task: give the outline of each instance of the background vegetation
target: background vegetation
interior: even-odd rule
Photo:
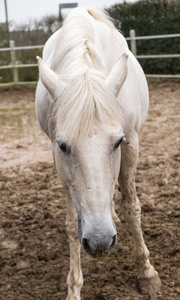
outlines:
[[[122,32],[125,37],[129,36],[130,29],[134,29],[136,32],[136,36],[158,35],[167,34],[180,33],[180,0],[140,0],[140,1],[132,3],[123,2],[125,3],[115,5],[108,9],[108,12],[114,21],[117,28]],[[141,40],[137,41],[137,54],[141,55],[156,54],[180,54],[180,38],[169,38],[167,39],[163,39]],[[141,59],[139,60],[146,74],[176,74],[180,73],[180,58],[167,58],[161,59]]]
[[[15,40],[15,46],[43,45],[47,40],[56,30],[60,28],[62,21],[57,18],[57,16],[51,15],[45,17],[39,21],[33,20],[27,23],[20,26],[15,25],[13,31],[7,32],[7,28],[5,24],[0,24],[0,48],[9,47],[9,40]],[[42,56],[42,49],[34,49],[30,50],[16,50],[16,59],[17,63],[22,64],[29,64],[36,63],[36,55]],[[18,68],[18,77],[19,81],[37,81],[38,77],[38,71],[37,67],[30,67],[32,68],[26,67],[28,68]],[[9,82],[13,81],[13,73],[12,69],[4,69],[0,71],[0,76],[3,82]],[[11,63],[11,56],[9,51],[7,52],[0,52],[0,66],[7,65]],[[11,28],[13,24],[9,24]]]
[[[114,5],[107,10],[114,22],[117,28],[122,32],[125,37],[128,37],[130,29],[134,29],[137,36],[155,35],[180,33],[180,0],[142,0],[132,3],[124,2],[121,4]],[[38,45],[43,45],[50,35],[58,29],[61,25],[61,21],[55,16],[48,16],[39,21],[33,21],[18,27],[16,26],[14,30],[9,33],[9,39],[14,40],[17,46]],[[141,55],[154,54],[176,54],[180,53],[180,38],[171,38],[167,39],[163,39],[143,40],[137,41],[137,54]],[[163,59],[141,59],[139,60],[146,74],[180,74],[180,58],[167,58]],[[21,50],[16,52],[16,58],[19,63],[35,63],[35,55],[41,55],[41,50],[36,49],[34,50]],[[18,70],[19,78],[20,81],[37,81],[37,68],[24,68]],[[5,24],[0,24],[0,47],[8,47],[8,36]],[[11,63],[10,52],[0,52],[0,65],[6,65]],[[4,82],[12,81],[12,72],[9,70],[0,70],[0,77],[2,77]]]

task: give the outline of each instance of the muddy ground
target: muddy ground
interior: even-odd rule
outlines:
[[[12,88],[7,90],[0,90],[0,204],[0,299],[7,300],[25,300],[38,299],[65,300],[67,292],[66,282],[69,266],[69,248],[65,228],[65,201],[63,189],[57,177],[53,164],[49,142],[39,129],[34,113],[34,88]],[[162,295],[157,299],[170,300],[180,300],[180,209],[179,205],[180,197],[179,180],[180,144],[180,81],[155,81],[149,83],[150,91],[150,110],[148,119],[140,135],[140,158],[137,173],[137,191],[141,202],[142,212],[142,226],[146,242],[151,254],[151,261],[159,273],[162,281]],[[110,252],[109,256],[101,259],[92,259],[82,249],[82,266],[84,278],[84,285],[82,289],[82,300],[114,300],[151,299],[140,294],[137,285],[137,266],[134,262],[133,253],[133,244],[122,216],[121,223],[117,224],[118,242],[115,248]],[[119,216],[121,216],[119,204],[120,193],[116,190],[115,197]]]

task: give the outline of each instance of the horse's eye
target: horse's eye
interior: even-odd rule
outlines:
[[[113,151],[114,150],[115,150],[119,147],[123,140],[125,140],[125,138],[123,135],[114,145]]]
[[[56,139],[56,141],[58,145],[62,152],[67,153],[65,154],[70,154],[70,146],[69,146],[64,142],[60,141],[62,140]]]
[[[67,147],[66,143],[63,143],[59,144],[59,146],[63,153],[64,151],[66,154],[67,151]]]

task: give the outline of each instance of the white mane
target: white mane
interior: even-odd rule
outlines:
[[[115,125],[119,130],[121,127],[120,122],[122,114],[120,106],[108,90],[104,82],[104,77],[99,73],[90,70],[85,73],[80,75],[76,78],[70,80],[64,92],[56,103],[55,108],[56,119],[57,121],[56,128],[57,134],[63,134],[63,138],[70,140],[77,140],[81,136],[87,135],[91,133],[97,123]]]
[[[57,99],[53,114],[56,114],[56,118],[57,122],[56,127],[56,133],[63,133],[64,137],[70,139],[77,139],[81,135],[88,134],[92,131],[94,122],[108,123],[112,124],[115,121],[120,127],[120,119],[122,115],[120,106],[109,91],[104,81],[108,75],[102,61],[100,54],[95,46],[95,35],[93,23],[95,19],[105,23],[109,26],[113,26],[109,19],[102,11],[90,9],[91,10],[79,9],[71,12],[67,18],[62,28],[56,44],[51,67],[55,72],[59,74],[62,80],[66,83],[66,87],[62,95]]]
[[[51,68],[58,73],[64,76],[65,75],[70,76],[70,74],[84,73],[87,67],[95,68],[102,71],[104,70],[103,62],[102,62],[100,53],[98,53],[95,47],[95,38],[96,36],[94,26],[94,21],[95,19],[105,23],[109,26],[113,26],[107,16],[101,10],[93,9],[85,10],[87,9],[74,9],[67,17],[63,25],[55,46]]]

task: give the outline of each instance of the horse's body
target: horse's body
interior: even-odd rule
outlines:
[[[68,278],[68,299],[80,300],[80,291],[83,281],[80,263],[80,246],[77,236],[77,215],[78,217],[78,237],[85,250],[93,256],[99,256],[105,253],[115,245],[116,239],[116,229],[111,214],[111,204],[116,180],[118,179],[122,195],[121,207],[125,218],[131,228],[135,243],[135,254],[140,267],[139,279],[151,288],[151,282],[159,284],[158,274],[149,262],[149,253],[143,239],[140,222],[140,207],[135,188],[135,174],[138,158],[138,133],[147,117],[148,109],[148,89],[144,74],[139,64],[130,51],[124,38],[114,27],[103,12],[98,10],[77,8],[70,13],[61,29],[51,36],[44,47],[43,58],[46,64],[39,58],[40,79],[37,87],[36,98],[36,112],[41,127],[51,140],[54,159],[57,171],[65,189],[67,198],[67,231],[70,243],[70,270]],[[142,283],[141,289],[145,288]]]

